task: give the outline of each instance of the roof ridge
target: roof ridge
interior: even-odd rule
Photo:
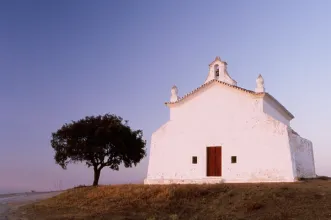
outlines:
[[[221,84],[228,85],[226,86],[232,87],[236,89],[240,90],[253,94],[260,94],[262,93],[257,93],[251,90],[246,89],[238,86],[232,85],[222,81],[215,79],[213,79],[203,84],[190,92],[186,94],[182,97],[181,97],[175,102],[167,102],[164,104],[174,104],[180,102],[187,97],[206,86],[212,84],[213,82],[217,82]]]
[[[213,83],[214,82],[225,85],[229,87],[231,87],[235,89],[240,90],[247,93],[258,96],[260,95],[262,96],[266,95],[268,96],[280,106],[290,117],[294,118],[294,117],[280,102],[267,92],[257,92],[250,90],[234,85],[215,79],[213,79],[205,83],[188,93],[183,96],[184,97],[179,97],[177,101],[173,102],[165,102],[166,105],[179,103],[186,99],[188,97],[194,94],[201,89]]]

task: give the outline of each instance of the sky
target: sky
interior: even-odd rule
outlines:
[[[128,120],[133,129],[142,129],[149,148],[151,134],[169,119],[169,112],[164,102],[169,100],[171,86],[177,85],[180,97],[202,84],[207,76],[209,63],[219,56],[228,63],[228,72],[241,88],[254,89],[256,77],[260,74],[264,77],[266,90],[282,103],[296,117],[290,124],[300,135],[311,140],[314,145],[316,171],[318,175],[331,175],[330,161],[331,149],[330,143],[331,101],[330,73],[331,47],[331,1],[280,0],[276,1],[236,1],[200,1],[182,0],[154,1],[112,0],[88,1],[84,0],[32,1],[2,0],[0,7],[0,193],[36,190],[57,190],[84,184],[92,184],[94,171],[81,164],[69,165],[65,171],[53,160],[54,152],[50,144],[51,135],[65,123],[91,115],[114,113]],[[137,167],[115,171],[106,168],[102,171],[100,184],[142,183],[147,173],[148,156]]]

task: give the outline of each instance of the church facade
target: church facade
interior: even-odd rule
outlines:
[[[170,111],[170,119],[152,134],[147,175],[144,184],[200,183],[245,182],[292,182],[300,178],[311,178],[316,177],[312,142],[302,137],[290,127],[290,122],[294,117],[288,110],[271,95],[265,91],[264,80],[260,74],[256,80],[256,87],[254,91],[238,87],[236,81],[232,79],[227,71],[227,63],[217,57],[209,66],[209,72],[205,81],[202,85],[191,92],[181,97],[178,96],[178,90],[176,86],[172,87],[170,101],[165,103]]]

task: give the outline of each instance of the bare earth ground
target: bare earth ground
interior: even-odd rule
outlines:
[[[38,192],[34,193],[24,193],[10,194],[0,195],[0,220],[22,219],[26,219],[22,217],[23,218],[13,216],[14,213],[17,212],[17,209],[22,206],[25,205],[38,201],[46,199],[57,195],[61,193],[62,192]]]
[[[45,220],[65,220],[74,219],[99,220],[103,219],[116,220],[144,220],[157,220],[161,219],[174,220],[178,219],[191,220],[211,220],[215,219],[238,220],[294,220],[318,220],[331,219],[331,180],[310,180],[296,183],[241,184],[190,185],[130,185],[86,187],[71,189],[52,198],[41,201],[21,207],[12,212],[9,219]]]

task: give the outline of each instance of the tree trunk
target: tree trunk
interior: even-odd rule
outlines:
[[[98,186],[99,178],[100,177],[101,169],[95,168],[94,169],[94,177],[93,186]]]

